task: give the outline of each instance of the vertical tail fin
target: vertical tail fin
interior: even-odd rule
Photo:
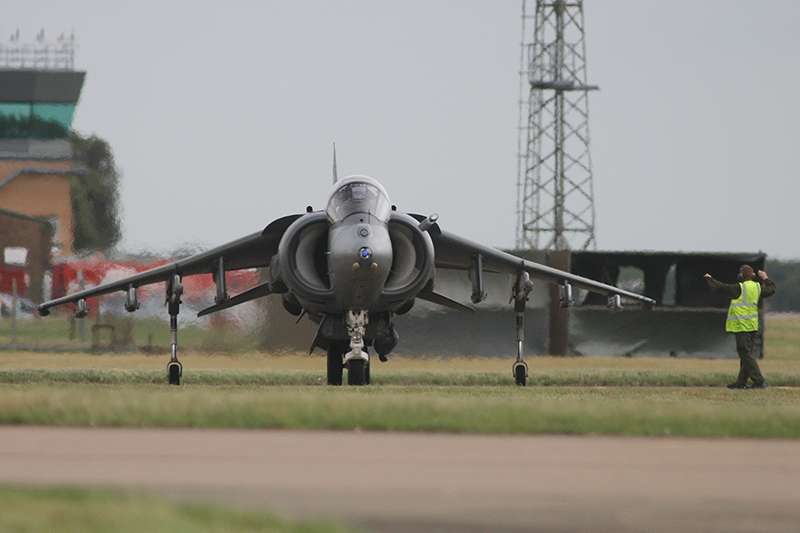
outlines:
[[[335,184],[338,180],[337,172],[336,155],[335,142],[333,145],[333,183]]]

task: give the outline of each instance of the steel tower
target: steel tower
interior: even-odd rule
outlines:
[[[588,122],[588,92],[599,87],[586,85],[586,59],[582,0],[536,0],[534,16],[528,14],[523,0],[520,87],[520,106],[517,214],[518,218],[516,247],[520,249],[575,250],[595,249],[596,245],[594,231],[595,220]],[[533,29],[527,28],[532,20]]]

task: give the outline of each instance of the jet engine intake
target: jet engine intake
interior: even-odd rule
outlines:
[[[327,253],[329,222],[323,212],[313,212],[300,217],[288,227],[280,242],[277,253],[270,267],[270,288],[275,287],[277,293],[291,291],[306,308],[311,301],[324,301],[330,292],[330,282],[327,271]]]
[[[389,224],[389,233],[393,249],[393,260],[391,270],[385,285],[384,297],[390,301],[399,301],[404,302],[413,298],[423,289],[434,276],[434,250],[432,241],[428,233],[420,229],[418,221],[411,217],[401,213],[393,212]]]

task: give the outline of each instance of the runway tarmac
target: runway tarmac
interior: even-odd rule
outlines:
[[[795,532],[800,530],[800,441],[729,440],[657,438],[469,435],[306,431],[77,428],[0,426],[0,481],[148,490],[173,499],[209,501],[227,505],[268,510],[295,517],[329,517],[377,532],[671,532]]]

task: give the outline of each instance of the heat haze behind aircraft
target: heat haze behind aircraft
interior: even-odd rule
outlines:
[[[483,272],[505,273],[515,277],[510,300],[516,310],[517,352],[512,372],[518,385],[526,385],[529,369],[523,358],[523,324],[526,302],[533,285],[531,277],[560,285],[563,307],[572,304],[572,287],[607,295],[610,310],[620,310],[622,297],[650,308],[655,302],[651,298],[517,257],[440,230],[435,213],[429,216],[401,213],[391,204],[385,187],[370,177],[356,175],[337,180],[334,155],[334,183],[323,211],[310,210],[276,219],[262,230],[199,254],[109,283],[42,303],[38,311],[45,317],[52,307],[75,302],[77,317],[87,315],[86,299],[120,291],[127,293],[125,309],[132,313],[138,308],[137,289],[145,285],[166,281],[166,296],[171,332],[171,356],[167,368],[169,384],[179,384],[183,369],[178,359],[177,321],[183,292],[182,277],[212,273],[217,288],[214,305],[200,312],[199,317],[272,294],[280,294],[285,311],[297,316],[305,315],[319,326],[310,348],[318,347],[327,351],[327,380],[330,385],[341,385],[346,367],[348,384],[361,385],[370,383],[371,351],[384,361],[398,341],[392,317],[408,312],[418,298],[469,313],[473,309],[435,291],[435,271],[442,268],[463,270],[472,282],[471,302],[478,304],[484,299]],[[268,268],[267,281],[232,297],[227,293],[226,274],[229,270]]]

